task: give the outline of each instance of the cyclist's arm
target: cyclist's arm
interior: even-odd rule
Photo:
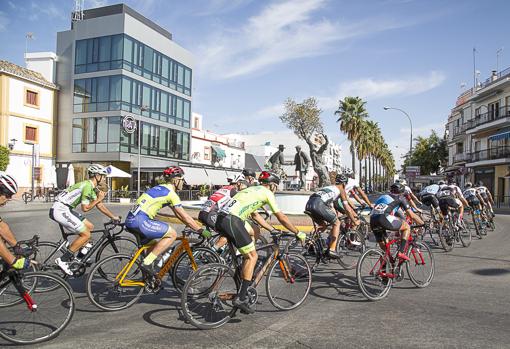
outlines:
[[[494,202],[493,197],[490,191],[488,190],[486,190],[489,200],[493,205]]]
[[[373,208],[373,205],[366,194],[362,188],[358,187],[356,187],[356,189],[363,199],[365,203],[369,206]]]
[[[255,212],[251,214],[252,219],[259,225],[265,229],[269,231],[273,230],[274,228],[268,223],[266,221],[258,212]]]
[[[344,207],[346,211],[347,215],[355,225],[359,225],[359,221],[356,214],[352,208],[350,203],[349,202],[346,194],[345,191],[341,190],[340,193],[340,197],[342,201]]]
[[[15,258],[1,239],[0,240],[0,257],[4,260],[10,265],[11,265],[15,262]]]
[[[285,214],[281,212],[278,212],[274,213],[275,216],[282,225],[288,230],[295,234],[296,234],[299,232],[297,228],[293,225]]]
[[[352,197],[361,205],[363,206],[365,204],[364,200],[360,198],[354,190],[351,193]],[[353,209],[355,207],[354,203],[350,204]],[[349,198],[350,202],[354,202]]]
[[[411,190],[410,194],[413,201],[421,204],[421,202],[415,195]]]
[[[113,220],[118,219],[118,216],[115,216],[102,202],[98,202],[96,206],[99,211],[108,217]]]
[[[0,237],[7,242],[10,246],[14,247],[17,243],[17,241],[8,224],[3,221],[0,218]]]
[[[92,192],[88,193],[84,192],[82,195],[82,199],[81,208],[83,212],[87,212],[91,210],[104,199],[106,193],[105,193],[101,191],[98,192],[97,197],[94,193],[93,195],[93,189]],[[91,201],[89,201],[89,197],[90,198],[94,199]]]
[[[413,212],[411,208],[409,208],[406,210],[406,214],[409,215],[414,223],[418,225],[420,225],[424,224],[424,222],[421,218],[421,217],[417,215],[417,214]]]
[[[171,207],[178,219],[187,226],[196,231],[197,231],[202,228],[201,227],[184,209],[181,205],[177,206],[173,206]]]

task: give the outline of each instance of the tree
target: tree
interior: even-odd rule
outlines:
[[[426,137],[422,137],[420,136],[414,139],[415,142],[411,156],[407,153],[403,166],[404,171],[407,166],[420,166],[420,171],[422,175],[427,175],[438,172],[439,169],[442,164],[446,163],[448,154],[446,139],[440,138],[434,130],[431,130],[430,136]]]
[[[1,146],[0,147],[0,171],[4,171],[6,170],[8,165],[9,165],[9,150],[7,147]]]
[[[280,120],[300,138],[308,144],[313,167],[318,176],[320,188],[331,184],[328,172],[324,162],[323,154],[329,145],[329,141],[327,137],[323,132],[323,125],[320,116],[322,110],[318,108],[316,98],[310,97],[299,103],[289,98],[284,103],[285,112],[280,116]],[[317,135],[323,138],[323,142],[319,145],[315,140]]]

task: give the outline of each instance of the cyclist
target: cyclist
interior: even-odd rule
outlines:
[[[443,216],[448,215],[448,211],[449,207],[453,208],[459,211],[459,219],[458,224],[463,219],[464,207],[468,205],[459,187],[455,184],[454,180],[450,179],[447,185],[443,180],[438,183],[440,187],[436,195],[439,201],[439,205]]]
[[[255,171],[247,168],[246,168],[242,171],[242,175],[246,178],[245,179],[248,184],[248,186],[258,185],[259,184],[256,179],[256,175]]]
[[[464,190],[463,195],[471,208],[474,210],[481,210],[481,204],[484,200],[479,191],[475,188],[471,182],[467,182],[464,187]]]
[[[404,179],[399,179],[394,182],[396,182],[402,184],[405,188],[405,194],[408,201],[412,208],[414,209],[421,214],[423,212],[417,207],[416,203],[421,203],[417,197],[415,195],[411,189],[407,184],[407,181]]]
[[[249,187],[239,192],[224,205],[219,212],[215,227],[218,232],[229,239],[243,256],[242,272],[241,273],[242,281],[239,293],[233,303],[237,307],[247,313],[251,313],[255,312],[250,307],[246,297],[248,288],[251,284],[254,270],[258,257],[253,239],[254,231],[249,221],[250,217],[261,226],[270,231],[276,230],[258,214],[257,210],[267,204],[280,223],[287,229],[295,234],[301,241],[305,240],[306,234],[298,231],[296,227],[292,224],[285,214],[281,212],[277,206],[274,194],[276,191],[280,182],[280,178],[271,172],[263,171],[258,178],[260,185]]]
[[[202,229],[198,223],[186,213],[178,196],[175,190],[181,190],[184,184],[184,171],[179,166],[172,166],[166,168],[163,172],[162,178],[165,183],[157,185],[149,189],[138,198],[136,204],[127,215],[125,222],[126,228],[132,232],[141,235],[143,244],[151,240],[160,239],[152,248],[149,254],[144,258],[141,268],[144,272],[150,276],[154,276],[154,262],[160,254],[168,250],[176,239],[177,235],[175,230],[168,224],[154,219],[161,208],[169,206],[180,221],[195,231],[202,233]]]
[[[327,224],[330,224],[332,228],[330,234],[328,250],[327,252],[330,258],[336,259],[340,258],[336,252],[336,245],[340,230],[341,223],[332,207],[334,205],[337,211],[347,214],[355,226],[359,224],[359,220],[350,205],[348,199],[345,187],[349,179],[347,175],[343,174],[338,174],[335,179],[335,185],[328,186],[320,189],[310,196],[305,207],[306,211],[310,212],[313,221],[319,225],[319,229],[323,229],[327,228]]]
[[[119,217],[114,215],[102,202],[107,192],[97,189],[98,186],[103,186],[108,172],[104,166],[97,164],[91,164],[87,169],[89,179],[75,184],[71,186],[57,196],[53,205],[49,213],[49,217],[66,228],[72,233],[78,234],[78,236],[65,251],[63,255],[54,261],[67,275],[72,275],[73,271],[70,268],[70,263],[74,258],[76,252],[90,240],[91,232],[94,228],[93,224],[79,213],[75,211],[76,207],[81,204],[81,208],[83,212],[87,212],[91,210],[95,207],[102,213],[114,221],[120,221]]]
[[[483,203],[489,208],[489,210],[493,217],[494,217],[493,205],[494,203],[493,198],[490,192],[487,187],[485,187],[483,182],[482,181],[478,181],[476,189],[480,194],[483,199]]]
[[[440,188],[438,184],[432,184],[422,189],[422,191],[418,194],[423,204],[429,207],[431,207],[431,212],[434,213],[434,212],[438,214],[440,219],[442,219],[442,215],[440,211],[439,204],[439,202],[436,196],[436,195]]]
[[[357,180],[354,179],[354,174],[351,169],[345,169],[344,174],[349,178],[347,183],[345,185],[345,191],[349,197],[353,198],[362,206],[366,205],[373,208],[373,205],[368,198],[366,194],[359,184]],[[352,200],[348,200],[352,208],[356,208]]]
[[[0,218],[0,258],[7,262],[12,268],[19,270],[28,269],[30,265],[30,259],[23,257],[17,257],[14,255],[18,254],[17,241],[8,224]],[[17,183],[13,177],[2,171],[0,171],[0,207],[5,206],[12,197],[13,195],[17,193],[18,187]],[[14,248],[14,254],[10,252],[4,242],[4,241],[9,245]]]
[[[398,250],[397,257],[406,260],[410,260],[405,254],[405,248],[410,236],[410,227],[405,218],[406,214],[418,225],[424,224],[423,220],[413,212],[405,194],[405,186],[400,183],[393,183],[390,188],[390,195],[383,195],[376,200],[374,208],[371,213],[370,222],[371,228],[380,246],[384,251],[387,238],[386,231],[399,231],[401,238],[400,244]]]

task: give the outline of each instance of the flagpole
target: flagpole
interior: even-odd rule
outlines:
[[[475,92],[476,88],[476,49],[477,48],[473,47],[473,89]]]

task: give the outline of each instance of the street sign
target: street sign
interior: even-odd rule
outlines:
[[[411,175],[411,174],[415,176],[420,175],[421,171],[420,166],[407,166],[406,169],[406,173],[407,175]]]
[[[129,134],[133,134],[136,130],[137,128],[137,124],[136,119],[132,116],[126,115],[128,116],[124,116],[122,120],[122,126],[124,131]]]

